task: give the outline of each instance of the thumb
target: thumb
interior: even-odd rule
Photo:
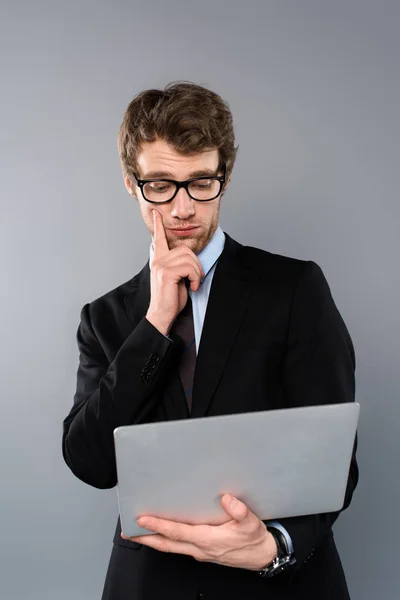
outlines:
[[[221,503],[226,513],[230,516],[235,520],[239,522],[245,520],[248,516],[250,511],[245,504],[230,494],[224,494],[221,499]]]

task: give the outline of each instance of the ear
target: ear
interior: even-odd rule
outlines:
[[[225,193],[231,180],[231,177],[229,177],[227,181],[225,183],[223,187],[223,190],[221,194],[221,199],[222,197]]]
[[[124,174],[123,177],[125,186],[129,194],[133,196],[134,197],[136,197],[135,190],[134,192],[134,187],[131,182],[128,176],[129,175]]]

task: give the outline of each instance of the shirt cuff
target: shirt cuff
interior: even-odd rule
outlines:
[[[265,521],[266,525],[274,528],[279,530],[285,537],[288,548],[290,553],[291,553],[292,557],[290,564],[292,564],[297,561],[296,560],[294,553],[294,549],[291,537],[287,531],[278,521],[272,521]]]

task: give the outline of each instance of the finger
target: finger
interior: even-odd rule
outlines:
[[[172,274],[177,281],[185,279],[186,277],[190,280],[191,284],[191,289],[194,290],[198,288],[204,275],[203,268],[196,263],[188,262],[187,257],[181,257],[176,260],[172,262],[165,263],[165,268],[171,269]]]
[[[175,266],[181,264],[182,261],[192,261],[192,263],[199,271],[201,277],[205,277],[204,271],[200,261],[195,253],[188,247],[183,245],[175,248],[170,251],[166,260],[165,264],[168,266]]]
[[[252,512],[248,508],[245,504],[230,494],[224,494],[221,499],[221,503],[226,513],[238,522],[242,522],[246,520],[255,520],[259,521],[258,517]]]
[[[192,278],[193,277],[188,276],[190,283],[190,289],[193,291],[198,291],[198,289],[200,288],[202,277],[201,273],[200,275],[199,275],[197,274],[196,276]]]
[[[152,209],[153,217],[153,243],[154,251],[153,258],[155,259],[161,256],[163,256],[169,252],[169,248],[162,217],[161,213],[157,209]]]
[[[185,542],[194,544],[198,546],[205,542],[206,537],[207,539],[208,526],[204,525],[193,525],[152,517],[141,517],[138,521],[138,525],[156,533],[164,536],[173,541]]]
[[[172,540],[160,534],[150,534],[152,535],[139,536],[128,538],[130,540],[160,551],[170,553],[184,554],[195,558],[198,560],[205,556],[204,552],[195,545],[190,543]]]
[[[202,271],[199,271],[197,267],[192,267],[190,264],[189,267],[186,272],[187,274],[183,277],[187,277],[189,281],[191,290],[196,292],[199,288],[201,284],[202,276]]]

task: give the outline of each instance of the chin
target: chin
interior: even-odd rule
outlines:
[[[199,241],[193,238],[179,239],[174,238],[173,240],[169,240],[169,245],[170,249],[181,246],[186,246],[193,250],[194,247],[197,247]]]
[[[191,250],[197,255],[201,251],[205,245],[204,240],[200,240],[195,238],[188,238],[184,239],[175,239],[171,242],[169,244],[170,249],[181,246],[187,246]]]

